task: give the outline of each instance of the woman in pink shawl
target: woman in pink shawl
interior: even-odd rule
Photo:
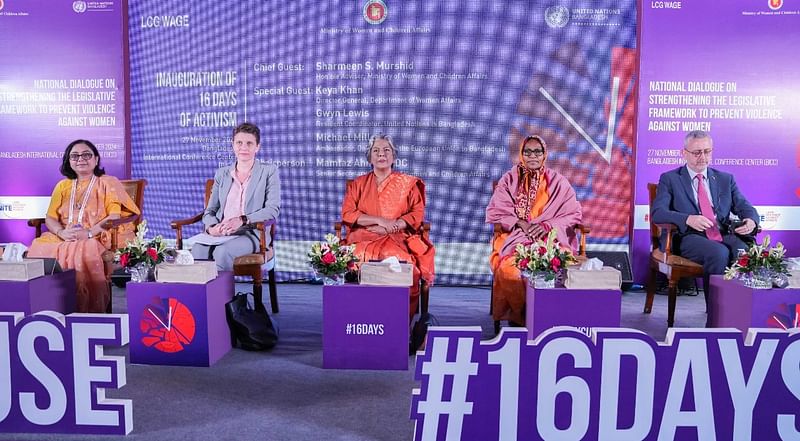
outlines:
[[[576,251],[578,244],[574,227],[581,222],[581,207],[576,198],[576,193],[566,178],[553,170],[545,167],[547,155],[546,144],[540,136],[527,136],[520,145],[519,163],[502,176],[495,189],[486,211],[486,222],[500,224],[504,232],[494,240],[490,263],[494,275],[493,286],[493,317],[495,321],[507,320],[513,324],[524,324],[525,288],[520,271],[514,264],[513,254],[517,244],[530,243],[538,239],[544,239],[551,230],[556,229],[559,246]]]

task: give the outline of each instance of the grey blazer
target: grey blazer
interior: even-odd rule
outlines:
[[[272,221],[277,219],[280,211],[280,182],[278,169],[275,165],[262,163],[256,159],[245,197],[245,214],[250,222]],[[221,222],[223,217],[225,204],[233,181],[232,173],[234,172],[235,164],[219,168],[215,174],[211,195],[203,217],[203,224],[208,228]]]

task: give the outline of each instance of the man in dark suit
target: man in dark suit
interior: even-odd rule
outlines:
[[[653,202],[651,214],[652,223],[673,223],[679,228],[674,238],[676,254],[702,265],[704,269],[704,290],[708,304],[709,274],[722,274],[740,249],[746,249],[747,245],[738,235],[750,235],[756,231],[759,218],[757,211],[739,191],[733,175],[708,167],[712,160],[713,142],[708,132],[690,131],[685,137],[683,155],[686,165],[662,174],[659,181],[656,197]],[[738,221],[730,219],[732,214],[738,217]]]

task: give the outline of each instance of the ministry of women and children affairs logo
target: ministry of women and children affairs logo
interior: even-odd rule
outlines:
[[[564,6],[560,5],[556,5],[547,8],[544,15],[545,21],[548,26],[552,28],[563,28],[569,21],[570,16],[570,12],[568,8]]]
[[[369,0],[364,4],[363,13],[364,19],[369,23],[375,25],[382,23],[387,18],[388,12],[386,3],[381,0]]]

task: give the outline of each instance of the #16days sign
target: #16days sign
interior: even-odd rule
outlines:
[[[494,340],[482,342],[480,328],[431,328],[425,352],[417,357],[415,376],[422,386],[413,392],[411,418],[416,420],[415,441],[454,440],[610,440],[800,440],[800,333],[765,329],[751,330],[745,339],[738,329],[671,329],[662,344],[633,329],[595,328],[591,338],[570,327],[550,329],[535,340],[527,340],[527,330],[505,330]]]

